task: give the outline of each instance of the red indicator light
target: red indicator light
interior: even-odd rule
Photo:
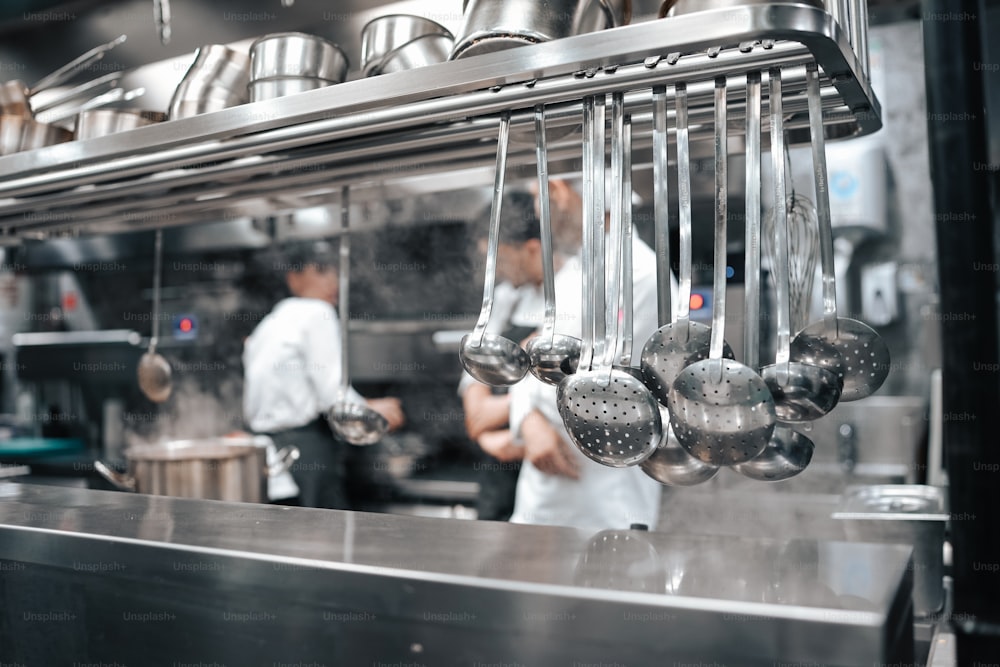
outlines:
[[[705,304],[705,300],[703,296],[699,294],[692,294],[690,298],[690,310],[699,310],[703,308]]]
[[[191,331],[193,327],[193,321],[189,318],[183,318],[179,324],[179,328],[181,332],[187,333]]]

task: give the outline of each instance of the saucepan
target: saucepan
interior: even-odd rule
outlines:
[[[101,461],[95,461],[95,470],[119,489],[146,494],[190,498],[259,503],[268,501],[267,484],[269,478],[288,470],[300,455],[298,448],[291,446],[279,450],[276,463],[269,466],[267,462],[267,448],[258,445],[252,436],[167,441],[163,443],[131,446],[124,453],[127,460],[127,474],[118,473]]]
[[[414,68],[447,60],[454,45],[454,36],[443,26],[422,16],[393,14],[376,18],[365,25],[362,31],[362,71],[368,76]],[[387,62],[392,62],[391,68],[386,70]]]
[[[0,114],[0,156],[39,148],[72,140],[74,136],[72,132],[56,125],[40,123],[29,118],[17,115]]]

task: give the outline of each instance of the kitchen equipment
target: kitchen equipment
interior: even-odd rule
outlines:
[[[627,24],[631,21],[632,0],[550,0],[546,2],[532,2],[524,0],[466,0],[463,4],[464,20],[456,38],[456,44],[451,56],[453,60],[615,27]]]
[[[13,114],[20,115],[30,118],[33,112],[30,98],[41,91],[52,88],[68,80],[84,68],[102,59],[106,53],[126,40],[126,35],[121,35],[115,39],[91,49],[60,68],[40,79],[34,86],[30,87],[18,80],[13,80],[0,84],[0,114]]]
[[[62,105],[36,114],[36,118],[45,122],[54,124],[63,122],[72,119],[82,112],[103,107],[115,103],[128,102],[144,95],[146,91],[143,87],[127,90],[115,87],[82,103],[70,105]]]
[[[335,83],[343,82],[346,78],[349,65],[347,56],[339,46],[321,37],[299,32],[285,32],[265,35],[252,43],[250,47],[250,81],[280,77],[295,77],[316,78]]]
[[[746,229],[745,298],[744,356],[746,365],[756,370],[759,365],[759,326],[756,315],[760,312],[761,204],[760,161],[761,111],[761,72],[751,72],[747,78],[746,162]],[[815,446],[811,440],[783,425],[777,425],[763,451],[751,460],[734,466],[734,470],[749,478],[761,481],[778,481],[792,477],[807,468]]]
[[[158,340],[160,313],[160,300],[162,249],[162,229],[157,229],[155,233],[154,270],[152,325],[152,334],[148,350],[139,360],[137,374],[140,388],[150,401],[161,403],[169,398],[172,388],[172,372],[169,364],[164,357],[156,352]]]
[[[811,439],[784,424],[777,424],[766,446],[759,454],[749,461],[733,466],[733,469],[746,477],[759,481],[770,482],[781,481],[791,478],[805,470],[811,461],[815,446]]]
[[[391,54],[396,55],[401,50],[407,50],[411,55],[414,51],[407,46],[418,39],[424,45],[415,51],[426,53],[440,53],[439,48],[446,45],[448,49],[442,60],[435,60],[436,56],[428,58],[433,62],[442,62],[448,58],[454,43],[454,37],[445,27],[429,19],[420,16],[400,14],[393,14],[379,17],[368,22],[362,30],[362,58],[361,67],[366,77],[384,72],[384,62]],[[414,57],[408,54],[404,59]]]
[[[329,410],[328,421],[333,431],[349,443],[355,445],[372,445],[379,441],[388,430],[389,425],[386,418],[366,405],[348,401],[350,352],[349,337],[350,305],[349,300],[350,254],[349,215],[350,209],[349,188],[345,186],[341,191],[341,217],[339,294],[338,303],[340,314],[341,336],[341,383],[339,401]]]
[[[648,458],[638,464],[645,474],[659,483],[670,486],[692,486],[709,481],[717,475],[720,467],[702,461],[688,453],[679,443],[671,428],[667,426],[665,435],[657,448]],[[667,425],[670,418],[666,408],[661,405],[661,420]]]
[[[597,363],[566,378],[558,385],[557,399],[558,409],[572,441],[589,458],[606,466],[621,467],[635,465],[649,457],[658,446],[663,436],[659,405],[651,393],[635,375],[613,365],[618,352],[619,308],[619,288],[622,281],[631,282],[631,276],[621,276],[620,263],[625,252],[623,226],[624,208],[631,205],[630,193],[624,193],[624,143],[626,138],[623,93],[613,93],[612,98],[612,175],[613,179],[608,269],[605,283],[609,290],[595,290],[594,311],[605,309],[605,342]],[[585,129],[595,141],[587,142],[595,155],[591,168],[604,161],[602,133],[603,123],[599,127],[585,116]],[[603,236],[603,214],[591,226],[591,234]],[[603,268],[603,248],[594,243],[595,264]],[[604,189],[604,180],[594,177],[589,186]]]
[[[255,102],[291,95],[332,85],[332,82],[317,78],[295,77],[274,77],[276,78],[262,79],[252,81],[248,84],[249,102]]]
[[[529,370],[536,377],[547,384],[558,385],[561,380],[576,371],[580,360],[581,340],[572,336],[555,333],[556,310],[551,222],[547,166],[547,153],[544,105],[538,105],[535,109],[536,156],[538,175],[541,245],[542,249],[543,288],[545,302],[543,327],[540,335],[532,337],[526,347],[530,362]]]
[[[777,418],[784,422],[800,422],[814,420],[826,414],[836,406],[840,396],[841,384],[837,375],[823,367],[790,360],[790,341],[789,250],[786,198],[784,141],[781,70],[773,67],[769,72],[771,128],[771,151],[774,180],[773,214],[775,219],[774,232],[777,325],[777,350],[775,363],[762,369],[762,376],[773,396]]]
[[[818,218],[820,227],[820,242],[824,311],[823,319],[813,323],[801,331],[792,342],[790,353],[793,361],[820,366],[835,372],[843,366],[841,401],[859,400],[874,393],[884,382],[890,369],[890,356],[888,348],[880,335],[867,325],[857,320],[839,317],[838,313],[831,218],[825,152],[825,143],[818,73],[815,63],[807,66],[806,77]],[[836,349],[837,355],[831,353],[831,346]]]
[[[486,263],[483,303],[480,315],[473,332],[464,336],[461,341],[460,358],[465,370],[479,381],[492,386],[509,386],[519,381],[527,374],[530,364],[529,356],[516,342],[499,335],[486,333],[493,307],[499,237],[499,229],[507,156],[511,111],[504,111],[500,118],[494,188]]]
[[[7,155],[69,141],[73,139],[73,132],[54,125],[41,123],[24,116],[16,115],[0,114],[0,155]]]
[[[764,449],[774,429],[775,419],[774,401],[763,379],[751,368],[734,360],[724,359],[722,355],[726,296],[727,240],[727,83],[725,77],[718,77],[715,82],[715,161],[716,201],[713,312],[710,357],[687,367],[678,375],[668,399],[673,431],[683,447],[700,460],[715,465],[734,465],[752,459]]]
[[[774,0],[664,0],[660,7],[659,18],[678,16],[706,11],[764,4],[774,4]],[[824,0],[790,0],[795,4],[807,5],[821,9],[825,8]]]
[[[842,521],[848,539],[869,542],[907,544],[913,547],[912,569],[914,574],[913,600],[915,618],[926,617],[940,611],[944,603],[944,569],[943,556],[945,533],[949,517],[942,488],[919,485],[878,485],[851,487],[846,489],[831,518]]]
[[[604,530],[591,537],[575,568],[573,583],[580,587],[622,590],[662,595],[667,585],[667,571],[662,558],[654,545],[647,537],[648,533],[640,529],[624,530]]]
[[[110,89],[116,88],[124,75],[124,71],[116,71],[89,81],[59,93],[54,99],[48,98],[44,103],[34,104],[32,106],[36,119],[43,120],[38,116],[46,111],[68,104],[79,98],[96,90],[106,87]]]
[[[660,294],[659,309],[660,327],[645,343],[641,356],[641,368],[646,384],[660,402],[667,406],[676,379],[684,369],[709,357],[712,330],[708,326],[690,320],[690,302],[693,277],[692,256],[692,220],[687,88],[683,82],[675,86],[675,109],[678,162],[679,232],[679,281],[677,319],[670,323],[669,292],[669,251],[665,239],[668,234],[666,190],[667,170],[666,108],[665,93],[654,93],[654,167],[659,164],[659,176],[655,176],[655,187],[660,188],[655,211],[659,244],[656,250],[658,266],[657,272]],[[736,358],[731,348],[724,340],[722,356],[728,359]]]
[[[247,54],[220,44],[208,44],[200,47],[196,52],[192,63],[175,90],[168,107],[168,115],[172,120],[215,111],[245,103],[248,95],[247,87],[250,80],[250,59]]]
[[[99,474],[120,489],[144,494],[255,503],[268,502],[267,487],[268,478],[286,471],[299,457],[299,449],[293,446],[279,449],[278,463],[267,465],[267,448],[255,445],[252,437],[220,437],[201,439],[169,441],[165,443],[133,446],[124,451],[129,466],[125,474],[118,473],[102,461],[95,461],[94,466]]]
[[[78,114],[75,125],[75,136],[76,140],[82,140],[129,130],[157,123],[166,120],[166,114],[161,112],[142,110],[120,109],[93,109],[84,111]]]
[[[370,75],[379,74],[386,74],[418,68],[447,61],[454,44],[454,39],[449,35],[439,35],[435,34],[419,37],[392,51],[383,58],[378,67],[371,70]]]

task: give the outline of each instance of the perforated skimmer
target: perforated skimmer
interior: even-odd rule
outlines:
[[[727,87],[725,77],[718,77],[715,84],[715,156],[716,200],[713,299],[713,314],[710,357],[686,367],[677,377],[668,398],[673,431],[682,447],[698,459],[714,465],[734,465],[752,459],[764,449],[774,429],[775,421],[774,401],[763,379],[751,367],[722,357],[726,299],[727,237]]]
[[[621,261],[627,251],[624,242],[628,237],[623,232],[623,218],[627,217],[624,206],[631,206],[631,192],[624,191],[624,145],[626,138],[623,93],[614,93],[612,100],[612,173],[616,182],[612,188],[611,226],[606,279],[607,290],[593,290],[594,312],[604,310],[605,338],[603,352],[597,363],[566,378],[558,387],[558,409],[572,441],[590,459],[610,467],[624,467],[638,464],[650,456],[659,444],[663,435],[658,403],[642,382],[628,371],[612,367],[618,352],[619,328],[618,308],[620,283],[631,282],[631,276],[621,276]],[[585,142],[593,154],[592,168],[604,161],[603,124],[584,114],[585,135],[594,140]],[[591,219],[585,234],[604,237],[603,214]],[[604,265],[602,243],[591,243],[596,265]],[[588,186],[604,189],[603,179],[591,178]],[[588,209],[593,217],[598,211],[593,206]],[[584,322],[585,332],[590,323]]]

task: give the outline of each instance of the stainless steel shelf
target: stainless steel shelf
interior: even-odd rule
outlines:
[[[686,82],[690,92],[692,132],[696,138],[712,133],[712,80],[723,75],[730,79],[730,134],[740,133],[743,98],[741,86],[747,72],[783,68],[790,141],[808,141],[803,67],[814,60],[822,67],[826,133],[831,139],[868,134],[881,128],[881,109],[847,36],[826,12],[800,4],[769,4],[705,12],[629,26],[340,85],[90,140],[73,142],[0,158],[0,242],[15,242],[22,238],[154,228],[270,213],[334,201],[342,184],[363,190],[422,175],[488,166],[494,161],[497,114],[504,109],[515,110],[511,164],[525,164],[534,159],[530,136],[532,106],[543,103],[550,107],[551,127],[567,130],[551,147],[554,160],[575,158],[579,150],[579,101],[585,96],[626,90],[629,109],[636,122],[636,142],[649,144],[650,88]]]

